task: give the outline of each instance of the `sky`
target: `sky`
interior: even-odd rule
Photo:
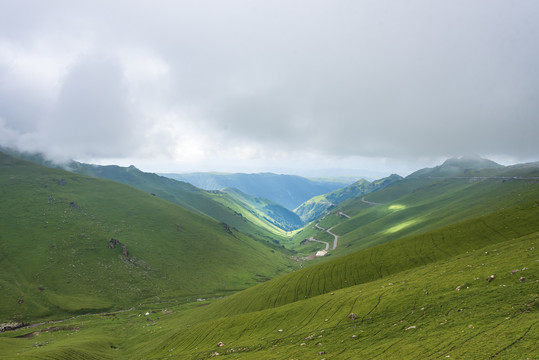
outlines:
[[[223,172],[272,172],[302,174],[350,172],[397,173],[404,175],[421,168],[438,164],[448,157],[474,154],[506,164],[539,161],[539,0],[432,1],[296,0],[105,1],[5,0],[0,1],[0,145],[27,151],[39,151],[57,162],[71,159],[100,164],[134,165],[145,171],[162,172],[218,171]]]

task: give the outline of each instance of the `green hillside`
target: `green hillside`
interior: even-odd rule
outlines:
[[[325,228],[339,235],[338,246],[327,256],[307,261],[296,255],[295,271],[291,268],[290,255],[282,248],[245,236],[227,225],[194,213],[151,195],[116,183],[40,167],[4,156],[2,160],[2,203],[0,290],[7,308],[5,320],[16,322],[52,319],[74,314],[95,313],[0,333],[0,358],[63,359],[196,359],[223,358],[263,359],[440,358],[479,359],[486,358],[519,359],[538,358],[539,328],[539,259],[536,248],[539,237],[539,163],[507,167],[495,166],[488,162],[454,159],[432,169],[424,169],[373,193],[345,200],[320,221],[310,223],[290,239],[288,247],[314,249],[315,244],[301,245],[301,239],[312,237],[332,243],[334,238]],[[232,190],[234,194],[214,192],[231,211],[258,200]],[[255,211],[252,220],[264,216]]]
[[[269,200],[255,197],[244,193],[239,190],[231,188],[226,188],[219,191],[213,191],[214,199],[217,199],[230,208],[235,209],[236,207],[243,216],[253,215],[256,219],[250,220],[257,225],[259,221],[264,222],[259,226],[268,226],[268,222],[279,230],[289,231],[296,230],[304,225],[301,219],[293,212],[280,205]]]
[[[414,175],[393,183],[383,189],[364,196],[348,200],[331,210],[330,215],[320,221],[319,226],[325,229],[331,228],[333,233],[339,235],[338,249],[329,251],[332,256],[341,256],[382,243],[431,230],[529,201],[531,199],[539,199],[539,168],[538,164],[528,164],[515,167],[500,167],[494,172],[490,169],[476,170],[469,176],[434,177],[427,173],[420,177]],[[333,242],[333,236],[317,228],[313,230],[312,225],[295,235],[292,241],[294,249],[304,254],[300,241],[312,236],[321,241]]]
[[[213,307],[222,314],[231,314],[238,312],[255,311],[271,307],[276,307],[353,285],[369,282],[398,272],[444,259],[491,244],[539,232],[539,197],[538,200],[441,228],[415,236],[406,237],[360,251],[294,272],[229,297],[221,302],[222,308]]]
[[[391,176],[371,182],[362,179],[346,187],[321,195],[314,197],[302,204],[293,211],[305,222],[309,222],[321,217],[328,212],[328,210],[348,199],[354,198],[374,192],[384,188],[394,182],[403,179],[399,175],[393,174]]]
[[[227,201],[223,201],[223,197],[196,187],[186,182],[175,180],[167,177],[141,171],[134,166],[124,167],[113,165],[104,166],[100,165],[86,164],[74,161],[63,164],[54,163],[46,159],[41,153],[22,153],[12,149],[0,148],[0,150],[17,158],[23,159],[37,164],[69,171],[83,175],[115,181],[131,186],[164,199],[200,214],[206,215],[237,229],[242,232],[272,242],[282,242],[287,238],[284,229],[288,225],[281,225],[278,219],[259,217],[252,217],[253,208],[242,206],[229,206],[237,201],[227,197]]]
[[[47,324],[0,335],[4,359],[19,353],[21,358],[74,358],[195,359],[224,358],[260,359],[317,358],[339,359],[362,358],[384,359],[451,358],[476,359],[481,358],[522,359],[538,356],[539,296],[537,289],[539,266],[537,254],[539,203],[535,201],[447,227],[419,236],[405,238],[329,262],[292,273],[202,307],[184,306],[174,308],[141,306],[131,311],[100,316],[87,316],[52,325]]]
[[[259,219],[255,219],[248,214],[253,210],[248,207],[229,207],[234,200],[222,202],[222,196],[218,196],[214,193],[200,189],[188,183],[150,173],[143,172],[133,166],[128,167],[110,166],[99,166],[72,162],[69,167],[70,170],[81,174],[117,181],[137,188],[193,211],[209,216],[219,221],[226,223],[242,232],[273,242],[281,242],[285,239],[282,227],[278,226],[279,222],[273,219],[268,221],[263,217]]]
[[[219,296],[242,289],[290,270],[289,253],[282,248],[243,234],[225,224],[197,214],[152,195],[118,183],[39,166],[0,153],[0,284],[0,322],[11,320],[24,321],[65,316],[69,314],[124,309],[142,302],[180,302],[198,297]]]

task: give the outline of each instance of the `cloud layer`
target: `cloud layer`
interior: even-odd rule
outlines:
[[[539,21],[539,3],[532,1],[453,1],[449,2],[411,1],[339,1],[184,1],[47,2],[35,1],[3,2],[0,7],[0,144],[45,152],[56,158],[103,159],[111,158],[156,159],[202,164],[279,162],[291,167],[305,156],[323,159],[386,158],[394,161],[475,153],[518,159],[536,159],[539,130]]]

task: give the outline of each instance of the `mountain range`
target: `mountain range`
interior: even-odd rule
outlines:
[[[290,210],[294,209],[314,196],[324,194],[343,187],[350,184],[346,182],[337,181],[330,179],[326,181],[319,180],[312,180],[299,176],[268,173],[246,174],[242,173],[230,174],[202,173],[190,173],[186,174],[161,174],[163,175],[178,180],[187,182],[193,185],[206,190],[220,190],[224,188],[235,188],[243,192],[256,197],[265,198],[282,205]]]
[[[536,247],[539,236],[539,163],[504,166],[476,157],[452,158],[433,168],[421,169],[403,178],[397,175],[370,182],[364,179],[307,199],[295,209],[304,209],[304,219],[275,202],[232,187],[208,192],[182,182],[128,168],[71,164],[70,171],[42,166],[1,153],[0,268],[1,309],[0,358],[207,359],[216,357],[253,359],[314,358],[403,358],[534,358],[539,355],[537,347],[539,266]]]

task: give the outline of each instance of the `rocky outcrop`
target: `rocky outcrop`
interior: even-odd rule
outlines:
[[[122,260],[126,263],[130,263],[136,266],[142,267],[146,269],[151,270],[152,268],[150,265],[143,260],[132,256],[130,257],[129,258],[128,253],[126,245],[114,238],[110,238],[112,239],[109,242],[109,249],[113,249],[117,246],[121,247],[122,249]]]
[[[109,242],[109,248],[113,249],[117,246],[119,246],[122,248],[122,252],[123,256],[127,257],[128,255],[127,249],[125,245],[116,239],[112,238],[111,239]]]

